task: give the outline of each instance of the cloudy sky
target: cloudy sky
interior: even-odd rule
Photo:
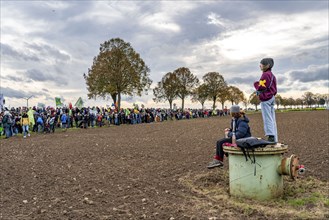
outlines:
[[[275,64],[273,70],[278,80],[278,93],[285,97],[300,97],[307,91],[323,94],[328,93],[328,35],[329,5],[328,1],[299,1],[295,0],[285,1],[121,1],[8,1],[1,0],[1,33],[0,37],[1,49],[1,92],[5,97],[7,106],[19,106],[26,105],[26,98],[34,95],[29,101],[29,105],[43,104],[54,106],[54,97],[60,97],[67,103],[74,103],[81,96],[88,106],[110,104],[112,100],[88,100],[86,86],[83,76],[91,66],[93,58],[98,55],[100,43],[118,37],[129,43],[141,56],[151,70],[150,75],[154,86],[167,72],[171,72],[180,67],[188,67],[200,80],[206,73],[216,71],[223,75],[228,84],[237,86],[248,96],[252,93],[254,81],[260,78],[259,61],[264,57],[274,57]],[[134,102],[150,106],[169,107],[168,103],[155,104],[152,100],[154,92],[150,91],[141,97],[124,97],[122,105],[130,108]],[[187,107],[200,106],[186,100]],[[173,102],[180,106],[181,100]]]

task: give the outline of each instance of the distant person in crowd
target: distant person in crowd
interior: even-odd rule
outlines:
[[[53,132],[54,134],[55,130],[55,123],[56,119],[55,114],[52,114],[50,117],[49,121],[50,131],[51,132]]]
[[[20,122],[21,120],[21,114],[16,113],[13,118],[14,123],[12,127],[13,127],[13,134],[14,132],[17,136],[19,134],[17,133],[22,133],[22,127]]]
[[[44,133],[54,132],[56,127],[65,129],[65,130],[74,125],[75,127],[86,128],[90,125],[96,125],[100,127],[104,126],[108,120],[108,125],[113,124],[117,125],[126,124],[136,124],[145,123],[162,122],[177,117],[177,120],[184,119],[200,118],[216,116],[223,116],[217,113],[221,111],[219,110],[213,111],[205,109],[187,109],[183,111],[179,109],[175,111],[171,109],[155,108],[145,108],[139,109],[135,107],[126,109],[122,108],[119,110],[115,108],[101,108],[97,107],[89,108],[75,108],[69,109],[65,107],[61,108],[56,108],[48,106],[47,108],[39,108],[35,107],[25,108],[27,107],[19,108],[11,108],[11,111],[7,110],[12,116],[10,117],[11,125],[8,132],[9,136],[19,133],[24,133],[21,121],[22,114],[25,112],[28,116],[29,122],[28,128],[32,130],[32,132],[46,132]],[[3,123],[4,112],[0,112],[0,135],[5,134]],[[64,119],[66,114],[66,122],[62,123],[62,115]],[[25,136],[31,134],[26,131],[25,130]],[[95,117],[91,117],[93,113]],[[5,116],[5,121],[8,119]],[[68,126],[69,122],[72,125]]]
[[[249,120],[243,111],[240,111],[240,107],[237,105],[233,105],[230,110],[230,113],[232,117],[231,126],[231,128],[227,128],[224,130],[226,134],[227,137],[224,138],[217,141],[216,148],[216,152],[213,161],[212,161],[208,164],[207,168],[210,169],[223,166],[223,160],[224,156],[223,145],[225,143],[232,143],[232,138],[233,132],[236,132],[235,133],[236,139],[246,138],[247,137],[251,137],[251,133],[249,125]],[[235,131],[234,131],[233,130],[233,120],[235,120]]]
[[[8,138],[12,136],[11,128],[12,124],[12,119],[11,115],[9,111],[5,111],[4,114],[2,121],[3,126],[5,133],[5,138]]]
[[[67,116],[65,112],[63,112],[61,118],[60,118],[62,126],[63,131],[66,131],[67,127],[67,123],[68,121]]]
[[[42,114],[38,114],[36,122],[37,122],[37,131],[39,132],[43,132],[44,128],[44,121],[43,116]]]
[[[34,128],[35,122],[34,114],[35,116],[34,112],[36,112],[31,108],[30,108],[27,113],[27,114],[29,117],[29,123],[30,121],[29,127],[30,127]]]
[[[261,107],[262,115],[264,126],[265,136],[267,136],[267,140],[271,142],[278,142],[278,138],[276,121],[275,112],[275,96],[277,93],[276,78],[272,72],[272,67],[274,66],[274,62],[272,58],[265,58],[260,61],[260,67],[262,74],[260,80],[255,82],[254,85],[257,94],[261,102]]]
[[[27,115],[26,111],[24,111],[22,116],[21,119],[21,123],[23,131],[23,138],[26,138],[26,134],[28,136],[30,136],[29,127],[30,122],[28,114]]]
[[[97,117],[97,123],[99,127],[102,127],[102,118],[103,120],[102,114],[98,114]]]
[[[224,113],[224,115],[228,115],[228,110],[226,105],[223,111]]]

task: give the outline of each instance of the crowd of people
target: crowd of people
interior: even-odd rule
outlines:
[[[124,124],[135,124],[159,122],[170,120],[179,120],[197,118],[203,118],[215,116],[224,116],[230,114],[226,107],[222,110],[200,109],[187,109],[183,111],[179,109],[177,110],[150,108],[128,108],[119,110],[111,108],[88,107],[78,108],[55,108],[51,107],[43,108],[31,108],[21,107],[19,108],[11,108],[10,110],[6,109],[0,113],[0,135],[4,135],[6,139],[19,134],[23,134],[23,138],[30,136],[31,132],[40,133],[53,133],[57,128],[65,131],[70,128],[84,128],[84,129],[96,127],[109,126],[113,125],[118,126]]]

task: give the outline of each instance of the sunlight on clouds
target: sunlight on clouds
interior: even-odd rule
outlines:
[[[57,9],[62,9],[60,10],[66,9],[70,7],[70,4],[68,2],[62,1],[43,1],[41,5],[41,6],[45,5],[47,7],[45,8],[50,8],[54,10]]]
[[[189,5],[184,2],[175,1],[175,2],[168,1],[164,1],[159,3],[157,11],[157,12],[153,13],[145,14],[147,15],[141,17],[140,25],[144,26],[149,27],[155,30],[163,32],[170,32],[177,33],[181,31],[181,27],[176,23],[175,22],[175,18],[179,16],[183,16],[183,15],[188,13],[192,10],[196,8],[198,6],[196,2],[189,2]]]
[[[110,6],[106,7],[95,4],[94,9],[89,12],[82,13],[78,15],[70,17],[68,20],[71,21],[78,22],[88,20],[90,20],[100,24],[109,24],[117,22],[119,22],[121,18],[122,20],[122,15],[120,11],[116,10],[113,10]]]
[[[68,3],[59,1],[43,1],[34,3],[39,7],[37,14],[47,13],[46,16],[41,19],[36,17],[34,19],[29,15],[29,11],[22,11],[20,7],[16,7],[15,3],[6,5],[6,10],[2,10],[1,13],[2,13],[1,17],[6,17],[6,19],[1,19],[1,36],[3,42],[3,37],[7,37],[6,33],[13,35],[13,34],[17,37],[13,39],[24,38],[22,39],[28,38],[30,34],[49,32],[53,31],[57,29],[62,25],[60,23],[56,23],[54,19],[56,14],[56,10],[63,10],[68,8],[71,6]],[[33,5],[30,7],[33,8]]]
[[[151,15],[148,15],[143,18],[141,22],[141,25],[150,27],[156,30],[166,32],[168,31],[173,32],[179,32],[181,29],[179,25],[172,22],[170,18],[166,16],[166,14],[161,12],[160,13],[156,13]]]
[[[24,40],[29,34],[33,33],[38,32],[50,31],[51,29],[49,23],[44,20],[36,20],[28,19],[23,15],[19,15],[14,13],[11,18],[6,19],[1,21],[1,30],[2,34],[1,38],[2,42],[4,38],[5,38],[7,42],[7,39],[11,38],[11,40],[15,40],[23,38]],[[9,33],[7,36],[7,31],[9,31]],[[14,36],[12,35],[15,34]]]
[[[211,12],[208,16],[208,20],[207,24],[213,24],[213,25],[225,27],[225,28],[230,27],[232,26],[230,21],[221,17],[221,16],[215,13]]]
[[[127,2],[111,1],[105,2],[107,1],[94,1],[93,3],[93,7],[89,10],[84,13],[81,14],[72,18],[72,20],[77,21],[85,20],[88,19],[96,22],[100,24],[111,24],[119,22],[124,20],[128,17],[133,17],[135,14],[139,14],[140,10],[140,9],[136,3],[132,2]]]
[[[163,75],[182,66],[188,67],[200,80],[205,73],[214,71],[219,72],[231,84],[250,94],[253,90],[252,84],[236,78],[249,78],[257,81],[260,73],[258,65],[260,59],[264,56],[273,56],[276,62],[275,72],[277,76],[280,93],[301,91],[307,90],[323,93],[328,90],[324,74],[322,65],[327,64],[328,54],[328,11],[326,7],[319,10],[319,6],[307,8],[307,4],[295,5],[297,9],[288,15],[288,10],[266,8],[266,13],[250,6],[259,5],[255,1],[251,4],[236,2],[221,4],[217,1],[130,1],[112,0],[103,1],[1,1],[1,8],[1,51],[1,82],[17,90],[24,88],[25,92],[36,93],[45,88],[49,91],[46,98],[37,97],[30,101],[34,106],[37,102],[54,103],[53,97],[60,96],[73,103],[80,96],[90,105],[100,105],[113,101],[95,100],[87,100],[87,90],[82,73],[86,72],[92,63],[93,57],[99,53],[99,43],[114,37],[119,37],[130,43],[151,69],[150,77],[153,81],[151,88],[153,88]],[[122,104],[131,107],[132,102],[140,103],[144,102],[147,106],[161,106],[168,107],[168,103],[154,103],[151,89],[148,94],[128,100],[123,100]],[[31,68],[41,72],[47,80],[40,81],[41,76],[32,78],[27,73]],[[285,7],[289,5],[284,2],[271,2],[277,7]],[[186,106],[199,106],[199,103],[191,103],[186,99]],[[294,70],[296,74],[292,80],[288,76]],[[178,99],[175,102],[179,107],[182,101]],[[260,3],[259,8],[264,8],[266,4]],[[317,0],[312,5],[322,5]],[[62,83],[58,78],[65,78]],[[8,100],[8,104],[14,99]]]
[[[285,52],[288,53],[292,53],[294,49],[301,47],[306,40],[310,40],[315,36],[324,36],[328,33],[322,30],[326,30],[328,26],[328,22],[318,22],[318,19],[322,18],[327,12],[323,11],[318,13],[307,13],[298,15],[284,16],[280,15],[268,16],[266,19],[260,18],[258,23],[245,29],[237,30],[227,32],[218,39],[213,42],[215,44],[220,48],[222,54],[229,59],[236,60],[258,57],[261,54],[267,54],[273,56],[279,55]],[[305,24],[309,24],[306,27]]]

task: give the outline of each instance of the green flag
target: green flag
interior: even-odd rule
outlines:
[[[56,108],[57,107],[61,107],[63,105],[61,101],[61,98],[57,97],[55,97]]]
[[[75,106],[79,108],[82,108],[83,106],[83,101],[81,97],[78,97],[80,98],[76,101]]]

